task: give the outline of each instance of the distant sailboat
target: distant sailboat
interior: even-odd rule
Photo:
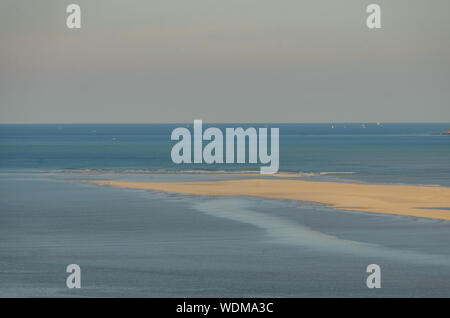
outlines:
[[[364,124],[360,125],[363,127],[361,128],[366,128],[366,125]]]

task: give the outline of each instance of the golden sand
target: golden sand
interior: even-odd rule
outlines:
[[[356,184],[333,182],[320,182],[286,179],[244,179],[240,180],[215,181],[209,182],[137,182],[102,180],[87,181],[88,183],[126,188],[147,189],[188,194],[218,196],[248,196],[316,202],[338,209],[393,214],[450,220],[450,187],[443,187],[400,185]]]

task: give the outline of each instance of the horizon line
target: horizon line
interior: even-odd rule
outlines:
[[[327,124],[331,125],[340,124],[405,124],[450,124],[450,121],[422,121],[407,121],[403,122],[393,121],[339,121],[333,122],[329,121],[319,122],[271,122],[267,121],[257,122],[246,122],[242,121],[232,122],[223,122],[207,121],[201,120],[205,124]],[[190,122],[131,122],[52,122],[34,123],[20,122],[4,123],[0,123],[0,125],[140,125],[163,124],[193,124],[194,119]]]

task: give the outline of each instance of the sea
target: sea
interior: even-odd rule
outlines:
[[[374,123],[337,123],[333,124],[204,124],[204,129],[215,126],[223,131],[229,127],[280,128],[280,172],[300,173],[304,176],[324,176],[355,180],[364,182],[420,184],[450,186],[450,136],[439,134],[450,128],[450,123],[418,123],[414,124]],[[171,149],[176,142],[170,139],[171,133],[176,127],[186,127],[192,131],[192,124],[85,124],[81,125],[73,124],[50,125],[0,125],[0,172],[13,172],[107,173],[140,173],[190,171],[236,171],[259,170],[260,164],[174,164],[171,159]]]
[[[149,181],[186,181],[234,179],[243,177],[233,172],[259,171],[260,164],[173,164],[170,153],[175,141],[170,140],[171,131],[178,126],[192,129],[192,124],[47,124],[43,125],[0,125],[0,297],[450,297],[450,222],[436,219],[341,210],[315,203],[246,197],[213,197],[107,187],[84,183],[89,179],[115,179]],[[235,124],[204,124],[204,128],[280,128],[280,172],[294,173],[299,178],[322,181],[440,186],[450,186],[450,136],[440,134],[450,128],[450,123],[395,123]],[[68,264],[78,264],[81,269],[81,289],[70,289],[66,284]],[[381,270],[381,288],[367,288],[367,266],[377,263]]]

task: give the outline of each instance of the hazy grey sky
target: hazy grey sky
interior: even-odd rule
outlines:
[[[329,0],[121,0],[85,0],[55,1],[1,0],[0,8],[0,123],[60,123],[187,122],[199,119],[209,122],[384,122],[427,121],[450,122],[450,0],[347,0],[343,1]],[[71,3],[80,4],[82,11],[82,29],[72,31],[66,27],[66,6]],[[376,3],[382,7],[382,30],[369,30],[366,26],[366,5]]]

